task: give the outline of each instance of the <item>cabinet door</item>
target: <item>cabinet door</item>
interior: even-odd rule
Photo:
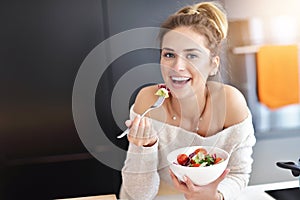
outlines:
[[[77,72],[85,56],[98,44],[104,40],[102,2],[90,0],[30,0],[26,1],[18,0],[5,0],[0,2],[1,40],[0,50],[1,54],[0,65],[0,84],[1,96],[0,100],[1,108],[0,117],[1,121],[0,132],[0,153],[9,159],[82,152],[86,151],[78,137],[73,121],[72,112],[72,89]]]

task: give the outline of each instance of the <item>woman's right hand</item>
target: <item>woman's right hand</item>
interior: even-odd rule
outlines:
[[[146,117],[141,118],[139,114],[138,116],[135,117],[133,121],[129,120],[128,119],[125,123],[128,128],[129,128],[129,132],[127,136],[129,142],[135,144],[136,146],[140,146],[149,147],[154,145],[157,141],[157,134],[151,127],[150,119]]]
[[[173,182],[174,186],[176,189],[184,194],[186,200],[204,200],[213,199],[211,200],[218,199],[222,199],[221,195],[218,191],[218,186],[220,182],[224,180],[230,171],[230,169],[225,169],[221,176],[218,178],[213,182],[207,185],[201,186],[194,185],[192,181],[188,177],[184,176],[184,181],[182,182],[178,180],[174,173],[170,170],[170,175]]]

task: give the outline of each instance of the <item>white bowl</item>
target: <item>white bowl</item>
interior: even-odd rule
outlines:
[[[227,166],[229,158],[229,154],[225,151],[217,147],[209,146],[192,146],[190,147],[186,147],[174,150],[168,154],[167,159],[170,165],[172,172],[176,175],[179,180],[183,181],[183,176],[185,175],[190,178],[195,185],[200,185],[198,186],[206,185],[214,181],[223,173]],[[211,154],[216,154],[218,158],[219,156],[225,160],[221,162],[213,165],[202,167],[190,167],[184,166],[177,164],[177,157],[179,154],[183,154],[183,153],[188,155],[198,148],[203,148],[207,150],[208,154],[213,155]]]

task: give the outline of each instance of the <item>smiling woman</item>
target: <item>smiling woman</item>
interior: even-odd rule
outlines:
[[[242,94],[234,87],[215,81],[210,81],[210,77],[215,76],[219,70],[220,61],[219,52],[226,37],[228,27],[226,14],[221,5],[213,2],[204,2],[190,6],[185,7],[169,17],[162,25],[161,37],[161,52],[160,61],[164,87],[168,88],[170,92],[169,96],[160,108],[151,111],[144,117],[138,116],[155,102],[157,98],[155,94],[159,88],[155,85],[144,88],[138,94],[134,104],[130,110],[130,121],[126,123],[129,129],[128,139],[129,145],[127,156],[122,172],[123,180],[120,197],[126,199],[141,199],[146,200],[154,199],[159,192],[167,188],[184,194],[185,198],[190,200],[195,199],[201,200],[214,199],[234,199],[238,192],[248,184],[252,161],[252,147],[255,143],[254,133],[250,111]],[[184,177],[182,182],[177,179],[173,172],[169,170],[168,163],[166,158],[169,152],[181,147],[194,146],[202,146],[217,147],[224,150],[230,154],[230,158],[228,162],[228,169],[224,170],[222,175],[210,184],[200,186],[193,183],[189,177]]]

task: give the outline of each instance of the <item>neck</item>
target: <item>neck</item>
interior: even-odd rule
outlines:
[[[169,112],[177,118],[181,117],[181,120],[197,121],[201,118],[205,108],[207,96],[207,91],[206,86],[202,93],[197,94],[190,97],[178,99],[179,98],[172,97],[170,100],[170,105],[171,107]]]

